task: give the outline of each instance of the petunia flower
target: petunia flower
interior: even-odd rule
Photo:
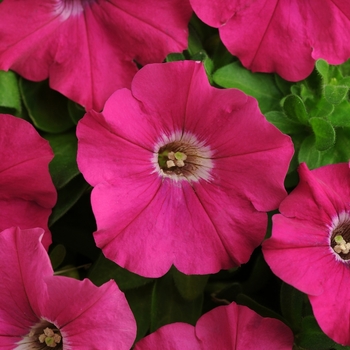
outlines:
[[[347,39],[350,35],[350,6],[348,2],[343,0],[325,0],[313,1],[297,0],[291,1],[267,0],[252,0],[248,1],[236,0],[189,0],[195,12],[202,21],[211,26],[219,29],[220,38],[228,50],[240,59],[243,65],[254,72],[276,72],[286,80],[295,81],[304,79],[312,72],[315,60],[321,58],[325,59],[331,64],[341,64],[350,58],[350,45]]]
[[[9,349],[24,350],[31,349],[80,350],[122,349],[129,350],[135,338],[136,327],[134,318],[124,295],[112,280],[99,287],[95,286],[88,280],[79,281],[69,277],[54,276],[48,256],[40,241],[43,233],[42,229],[21,230],[17,227],[4,230],[0,234],[1,257],[0,262],[0,345],[1,349]]]
[[[0,69],[5,70],[11,69],[30,80],[39,81],[50,77],[50,86],[88,109],[92,107],[98,110],[102,108],[107,98],[118,88],[129,87],[133,76],[137,70],[136,62],[142,65],[153,62],[162,62],[168,53],[183,51],[187,46],[188,31],[187,27],[192,11],[188,0],[169,0],[165,1],[147,0],[32,0],[3,0],[0,5]]]
[[[43,239],[43,244],[47,248],[51,242],[51,237],[48,227],[48,218],[56,202],[57,194],[50,175],[48,166],[53,157],[53,153],[47,141],[42,138],[31,124],[24,120],[10,115],[0,114],[0,152],[1,156],[0,169],[0,231],[12,226],[18,226],[23,229],[35,227],[40,227],[46,230]]]
[[[221,349],[244,350],[269,350],[273,349],[284,350],[291,350],[293,346],[293,335],[291,330],[283,323],[277,319],[269,318],[264,318],[247,307],[231,303],[230,305],[217,307],[200,317],[195,327],[185,323],[177,323],[165,325],[153,333],[144,338],[136,344],[135,350],[161,349],[166,350],[204,350]]]
[[[273,216],[273,222],[272,237],[263,243],[263,249],[264,257],[274,273],[284,281],[308,295],[316,319],[324,333],[337,342],[343,344],[350,345],[350,294],[348,286],[350,282],[349,258],[350,254],[350,171],[347,163],[329,165],[310,171],[304,163],[299,166],[300,183],[295,189],[280,205],[280,214]]]
[[[123,89],[117,91],[108,99],[102,114],[90,110],[77,126],[78,146],[78,166],[88,182],[94,187],[92,194],[92,205],[98,228],[94,234],[95,240],[107,258],[138,274],[150,277],[157,277],[166,273],[173,264],[185,274],[206,274],[229,268],[248,261],[252,252],[261,242],[265,234],[267,222],[266,212],[277,207],[286,194],[283,183],[293,151],[291,140],[266,120],[259,110],[256,100],[235,89],[222,90],[210,86],[202,64],[192,61],[184,61],[162,64],[147,65],[137,73],[133,81],[131,90]]]

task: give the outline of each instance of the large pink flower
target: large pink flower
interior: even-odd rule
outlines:
[[[230,305],[217,307],[202,316],[198,321],[195,327],[185,323],[175,323],[164,326],[140,341],[135,345],[135,350],[147,350],[151,349],[174,350],[204,350],[221,349],[244,350],[269,350],[273,349],[284,350],[291,350],[293,346],[293,335],[291,330],[279,320],[270,318],[264,318],[247,307],[231,303]]]
[[[346,0],[295,0],[291,1],[271,0],[190,0],[193,8],[196,13],[203,21],[211,26],[219,28],[220,37],[229,51],[240,58],[244,66],[253,71],[266,72],[278,72],[284,79],[295,81],[304,79],[311,73],[316,59],[322,58],[333,64],[341,64],[350,57],[350,44],[348,39],[350,35],[350,3]]]
[[[0,5],[0,69],[6,70],[12,69],[30,80],[38,81],[50,77],[50,86],[88,109],[93,108],[100,110],[106,100],[116,88],[129,87],[133,76],[137,70],[135,61],[143,65],[152,62],[161,62],[168,53],[181,51],[187,47],[187,27],[191,14],[191,10],[188,0],[170,0],[164,1],[148,0],[35,0],[4,0]]]
[[[323,331],[338,343],[350,345],[350,294],[349,290],[350,278],[349,262],[350,254],[350,172],[348,164],[343,164],[328,165],[312,171],[308,170],[305,164],[301,164],[299,170],[300,182],[296,188],[280,205],[280,214],[273,216],[273,224],[272,237],[263,243],[263,249],[264,257],[274,273],[283,280],[308,295],[315,317]]]
[[[78,125],[78,166],[89,183],[95,187],[92,193],[92,204],[98,227],[95,238],[97,244],[108,258],[120,265],[141,275],[155,277],[165,274],[173,264],[181,271],[188,274],[202,274],[213,273],[248,261],[253,249],[260,244],[265,234],[267,219],[266,211],[276,208],[286,195],[283,182],[293,150],[291,139],[265,120],[259,109],[256,100],[235,89],[222,90],[210,86],[202,64],[191,60],[173,63],[148,65],[138,72],[133,81],[131,90],[124,89],[116,91],[107,102],[102,114],[90,110]]]
[[[42,349],[73,350],[130,349],[136,334],[136,326],[134,318],[124,295],[118,288],[114,281],[110,281],[100,287],[96,287],[89,280],[79,281],[68,277],[54,276],[48,255],[40,242],[43,230],[38,228],[21,231],[17,228],[10,228],[0,233],[0,247],[1,251],[0,268],[0,348],[11,350]],[[45,347],[45,343],[52,346]]]
[[[51,242],[51,236],[48,230],[48,218],[56,201],[56,191],[49,173],[48,163],[53,159],[53,153],[47,141],[42,138],[30,123],[19,118],[8,115],[0,114],[0,151],[1,155],[0,170],[0,231],[12,226],[18,226],[23,229],[27,228],[38,227],[45,229],[45,234],[43,240],[44,247],[48,247]]]

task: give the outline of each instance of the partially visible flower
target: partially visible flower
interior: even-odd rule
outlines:
[[[273,349],[284,350],[291,350],[293,346],[293,333],[287,326],[277,319],[269,318],[264,318],[247,307],[231,303],[230,305],[217,307],[202,316],[197,322],[195,327],[185,323],[176,323],[166,325],[160,328],[155,332],[144,338],[136,344],[135,350],[147,350],[151,349],[174,350],[206,350],[221,349],[244,350],[269,350]]]
[[[51,87],[88,109],[93,108],[100,110],[109,96],[118,88],[129,87],[133,76],[137,70],[136,62],[143,65],[153,62],[162,62],[168,53],[182,51],[187,47],[188,23],[192,12],[188,0],[169,0],[165,1],[147,0],[30,0],[3,0],[0,5],[0,69],[5,70],[11,69],[30,80],[39,81],[49,77]]]
[[[259,110],[256,100],[235,89],[222,90],[210,86],[202,64],[191,60],[171,63],[148,65],[139,71],[134,78],[131,91],[126,89],[116,91],[107,102],[102,114],[90,110],[78,124],[78,166],[87,180],[94,188],[92,194],[92,204],[98,228],[94,235],[96,242],[107,258],[138,274],[150,277],[157,277],[166,273],[173,264],[181,271],[187,274],[208,274],[247,262],[252,252],[263,240],[267,224],[266,212],[277,207],[286,194],[283,183],[293,151],[291,140],[266,120]]]
[[[43,233],[42,229],[21,230],[17,228],[10,228],[0,233],[0,247],[1,251],[0,268],[0,337],[1,349],[9,349],[24,350],[31,349],[82,350],[121,349],[129,350],[135,338],[136,332],[135,321],[124,295],[118,288],[114,281],[110,281],[99,287],[95,286],[88,280],[79,281],[68,277],[54,276],[48,256],[40,241]]]
[[[42,138],[31,124],[19,118],[10,115],[0,114],[0,152],[1,156],[0,169],[0,231],[12,226],[18,226],[23,229],[35,227],[40,227],[45,229],[45,234],[43,240],[43,244],[47,248],[51,242],[51,237],[48,227],[48,218],[51,213],[52,208],[56,202],[57,194],[50,175],[48,166],[53,157],[53,153],[47,141]]]
[[[286,80],[295,81],[304,79],[312,72],[315,60],[321,58],[325,59],[331,64],[341,64],[350,58],[350,44],[348,39],[350,35],[350,5],[348,1],[340,0],[321,0],[317,1],[303,0],[286,1],[270,0],[215,0],[190,0],[192,7],[201,20],[211,26],[219,28],[220,37],[229,51],[240,59],[245,67],[255,72],[276,72]]]
[[[350,172],[349,165],[344,163],[325,166],[311,171],[302,163],[299,168],[300,182],[296,188],[280,205],[280,214],[273,216],[273,222],[272,237],[263,243],[263,249],[264,257],[274,273],[283,280],[308,295],[315,317],[321,328],[329,337],[342,344],[350,345],[350,292],[348,287],[350,283],[350,188]]]

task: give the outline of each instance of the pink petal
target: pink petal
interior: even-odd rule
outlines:
[[[2,345],[8,344],[12,344],[11,350],[17,341],[21,340],[21,336],[28,334],[31,327],[39,321],[36,311],[38,307],[45,295],[45,287],[42,282],[43,276],[49,276],[53,273],[48,255],[40,241],[44,231],[40,229],[21,230],[17,228],[11,228],[5,230],[0,233],[0,244],[2,255],[0,262],[0,297],[1,301],[0,314],[0,341]],[[35,257],[35,263],[33,263],[33,257]]]
[[[134,59],[142,64],[162,61],[168,53],[181,51],[187,47],[187,27],[191,14],[191,9],[187,1],[173,0],[160,3],[154,0],[131,2],[123,0],[103,2],[91,2],[81,5],[79,1],[69,2],[61,0],[54,4],[50,1],[22,1],[4,0],[0,6],[3,19],[0,24],[0,36],[4,39],[0,45],[0,68],[6,70],[11,68],[28,79],[38,81],[50,77],[50,86],[88,109],[93,108],[100,110],[108,97],[115,89],[130,86],[131,80],[137,69]],[[83,10],[70,13],[69,6],[85,6]]]
[[[335,263],[335,258],[329,244],[328,229],[325,224],[316,224],[305,220],[301,220],[286,218],[281,215],[273,215],[273,228],[272,237],[263,242],[262,247],[263,254],[266,261],[274,273],[284,281],[307,294],[312,295],[320,295],[324,292],[326,281],[323,277],[330,273]]]
[[[348,164],[344,163],[333,165],[331,167],[327,166],[311,171],[307,168],[306,164],[302,163],[299,167],[300,182],[297,187],[292,193],[292,195],[288,197],[281,203],[280,212],[287,217],[295,217],[299,219],[312,221],[318,224],[330,225],[332,220],[337,214],[350,209],[350,203],[347,202],[350,195],[350,174]]]
[[[118,90],[107,102],[102,115],[91,110],[80,121],[77,128],[78,144],[78,153],[77,160],[79,168],[87,180],[93,185],[106,181],[113,184],[117,184],[123,179],[128,178],[132,178],[136,180],[140,176],[138,169],[142,166],[144,174],[151,174],[154,170],[151,161],[154,145],[154,140],[157,134],[155,126],[153,129],[154,122],[141,110],[139,105],[131,96],[129,90]]]
[[[56,201],[57,194],[49,172],[48,165],[53,157],[53,153],[47,141],[41,137],[31,124],[21,119],[8,115],[0,114],[0,121],[2,126],[0,134],[0,150],[2,150],[2,159],[0,167],[0,186],[1,190],[0,201],[5,204],[2,208],[0,219],[0,231],[16,224],[22,228],[43,227],[46,231],[43,242],[47,248],[51,241],[50,233],[47,229],[48,218]]]
[[[157,331],[137,342],[134,349],[137,350],[160,349],[165,350],[201,350],[202,348],[195,335],[195,328],[191,325],[184,323],[177,323],[169,324],[162,327],[157,330]]]
[[[114,281],[110,281],[99,287],[94,286],[88,279],[80,281],[71,278],[58,276],[52,276],[45,279],[48,290],[49,299],[42,303],[41,308],[41,316],[53,323],[60,328],[65,348],[70,349],[79,349],[83,350],[87,349],[98,350],[102,348],[111,349],[129,350],[134,342],[136,334],[136,322],[124,295],[119,289]]]
[[[350,335],[348,331],[350,328],[350,319],[346,316],[350,314],[349,293],[347,286],[350,284],[349,266],[339,261],[337,264],[333,264],[332,269],[328,269],[328,273],[324,272],[324,279],[327,286],[325,289],[323,294],[319,296],[309,296],[309,299],[312,306],[315,317],[319,325],[325,334],[338,343],[349,346],[350,344]]]
[[[250,200],[258,210],[267,211],[276,209],[281,201],[286,195],[284,187],[284,180],[294,149],[290,138],[282,133],[265,119],[258,107],[256,100],[235,89],[217,89],[210,86],[204,69],[201,64],[191,61],[185,61],[174,64],[162,65],[156,64],[147,66],[137,73],[133,81],[132,88],[133,95],[152,111],[152,116],[164,111],[161,116],[162,121],[153,120],[166,135],[173,130],[185,130],[195,135],[213,150],[213,158],[216,159],[215,166],[218,170],[212,174],[219,186],[227,186],[227,180]],[[173,122],[165,125],[164,121],[168,113]]]
[[[244,66],[253,71],[268,72],[277,72],[286,80],[297,81],[306,78],[312,71],[315,59],[322,58],[333,64],[341,64],[350,57],[350,45],[346,39],[350,34],[350,12],[347,1],[341,0],[334,1],[326,0],[316,3],[312,1],[303,1],[283,2],[276,0],[257,0],[248,2],[240,0],[212,1],[190,0],[192,6],[197,15],[206,23],[219,29],[221,39],[230,52],[241,60]]]
[[[147,277],[158,277],[164,275],[173,264],[181,271],[187,274],[205,274],[219,271],[220,269],[232,267],[236,262],[231,260],[231,256],[217,229],[191,186],[185,181],[178,186],[168,179],[163,180],[155,175],[153,180],[143,181],[136,184],[123,182],[123,186],[115,187],[100,184],[94,188],[92,196],[92,203],[99,230],[94,234],[96,243],[108,258],[131,271]],[[111,215],[110,207],[119,215]]]
[[[290,329],[279,320],[270,318],[264,318],[247,307],[231,303],[230,305],[217,307],[202,316],[198,321],[196,325],[196,335],[200,340],[203,345],[202,349],[212,349],[217,348],[223,349],[227,348],[239,350],[253,350],[257,349],[266,350],[276,349],[283,350],[291,350],[293,343],[293,335]]]
[[[204,350],[219,349],[252,350],[260,349],[265,350],[275,349],[284,350],[290,350],[293,345],[293,335],[291,330],[279,320],[268,318],[264,318],[253,311],[246,307],[231,303],[230,305],[217,307],[203,315],[198,321],[195,327],[182,323],[177,323],[165,325],[136,344],[135,350],[152,349],[180,350],[181,349],[200,349]]]

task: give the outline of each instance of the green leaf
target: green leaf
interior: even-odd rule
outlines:
[[[213,81],[218,85],[227,88],[237,88],[249,95],[255,97],[258,101],[260,109],[264,113],[273,110],[280,110],[280,100],[282,99],[283,95],[278,87],[272,74],[257,73],[253,73],[246,69],[237,61],[223,67],[214,72],[213,77]]]
[[[309,109],[310,115],[312,117],[320,117],[325,119],[333,113],[335,106],[327,101],[325,98],[321,98],[321,100],[317,101],[317,104],[311,109]]]
[[[338,104],[340,103],[346,98],[347,94],[349,88],[347,86],[333,85],[326,85],[324,88],[324,95],[328,102],[332,103],[333,104]]]
[[[74,126],[74,124],[70,117],[67,104],[67,100],[63,95],[49,88],[48,80],[38,83],[29,81],[21,78],[19,82],[20,89],[25,107],[27,108],[29,115],[32,121],[37,128],[43,131],[51,133],[60,133],[66,131]]]
[[[202,294],[207,283],[210,275],[186,275],[180,272],[174,267],[172,267],[171,271],[176,286],[179,292],[183,298],[189,301],[193,300],[197,298]]]
[[[282,321],[282,322],[286,322],[285,321],[282,316],[277,313],[274,311],[260,304],[248,296],[244,294],[239,294],[236,299],[236,301],[238,304],[246,306],[253,310],[260,315],[264,317],[268,317],[278,319]]]
[[[84,179],[82,175],[79,175],[62,188],[58,189],[57,193],[58,197],[57,202],[53,209],[49,219],[49,225],[50,227],[66,213],[68,212],[87,190],[90,186]]]
[[[284,113],[280,111],[273,111],[265,113],[265,116],[268,121],[273,124],[282,132],[289,135],[294,134],[300,132],[301,128],[303,128],[304,127],[290,119],[288,119]]]
[[[350,127],[350,105],[348,101],[344,101],[339,104],[335,106],[333,113],[328,116],[327,118],[334,127]]]
[[[274,74],[274,79],[276,84],[283,95],[289,95],[291,92],[291,88],[293,84],[293,83],[290,82],[285,80],[278,75],[276,74]]]
[[[304,301],[306,296],[304,294],[293,287],[283,282],[281,288],[280,298],[280,302],[282,314],[288,322],[293,332],[298,332],[301,328],[301,324],[303,312]]]
[[[66,250],[63,244],[58,244],[50,251],[49,256],[53,270],[56,270],[63,262],[66,255]]]
[[[43,137],[48,140],[52,148],[55,155],[49,166],[51,175],[56,188],[61,189],[62,188],[75,177],[80,174],[77,165],[76,161],[77,149],[77,139],[74,130],[68,132],[60,134],[43,134]]]
[[[171,274],[169,271],[166,275],[156,281],[154,287],[152,297],[151,322],[150,332],[153,332],[163,325],[176,322],[185,322],[194,325],[200,316],[202,311],[203,297],[202,295],[192,301],[188,301],[182,298],[175,285]]]
[[[76,125],[78,122],[84,115],[86,111],[85,110],[83,107],[76,103],[71,100],[68,100],[67,104],[69,115],[74,124]]]
[[[95,285],[99,286],[111,279],[111,278],[115,280],[121,290],[124,291],[143,286],[155,280],[151,278],[146,278],[133,273],[123,268],[116,264],[112,261],[104,257],[105,256],[101,253],[98,258],[90,269],[89,268],[88,277]]]
[[[125,295],[129,305],[136,320],[137,326],[137,335],[135,341],[136,342],[144,337],[149,330],[150,326],[151,318],[151,306],[153,287],[153,283],[148,283],[147,285],[125,291]]]
[[[197,53],[203,50],[203,46],[200,38],[194,26],[190,23],[189,26],[189,30],[188,47],[188,51],[191,57]]]
[[[17,116],[21,114],[22,107],[21,106],[21,100],[17,76],[14,72],[10,71],[6,72],[4,71],[0,71],[0,113],[11,114]]]
[[[313,316],[306,316],[302,321],[302,328],[301,332],[297,335],[295,339],[298,346],[302,347],[303,349],[312,350],[332,350],[330,349],[339,350],[349,350],[350,347],[345,347],[340,345],[336,343],[326,335],[322,331]]]
[[[317,71],[319,72],[323,79],[326,84],[328,81],[329,68],[329,64],[324,60],[323,59],[319,59],[318,61],[317,59],[315,66]]]
[[[320,151],[324,151],[328,149],[334,145],[335,143],[335,131],[333,127],[330,122],[324,119],[320,118],[312,117],[309,121],[313,131],[315,135],[315,145],[316,149]]]
[[[181,61],[186,59],[184,55],[181,53],[170,53],[166,58],[166,62],[168,62]]]
[[[345,128],[341,129],[337,129],[336,136],[336,142],[334,146],[325,151],[320,151],[316,149],[315,144],[315,138],[313,134],[305,138],[301,145],[299,150],[298,157],[299,163],[304,162],[307,164],[310,169],[314,169],[324,165],[337,163],[344,162],[348,162],[350,158],[350,128]]]
[[[288,95],[284,101],[283,107],[286,115],[287,117],[295,122],[298,122],[305,125],[308,125],[308,120],[309,118],[303,101],[299,96],[295,95]]]

